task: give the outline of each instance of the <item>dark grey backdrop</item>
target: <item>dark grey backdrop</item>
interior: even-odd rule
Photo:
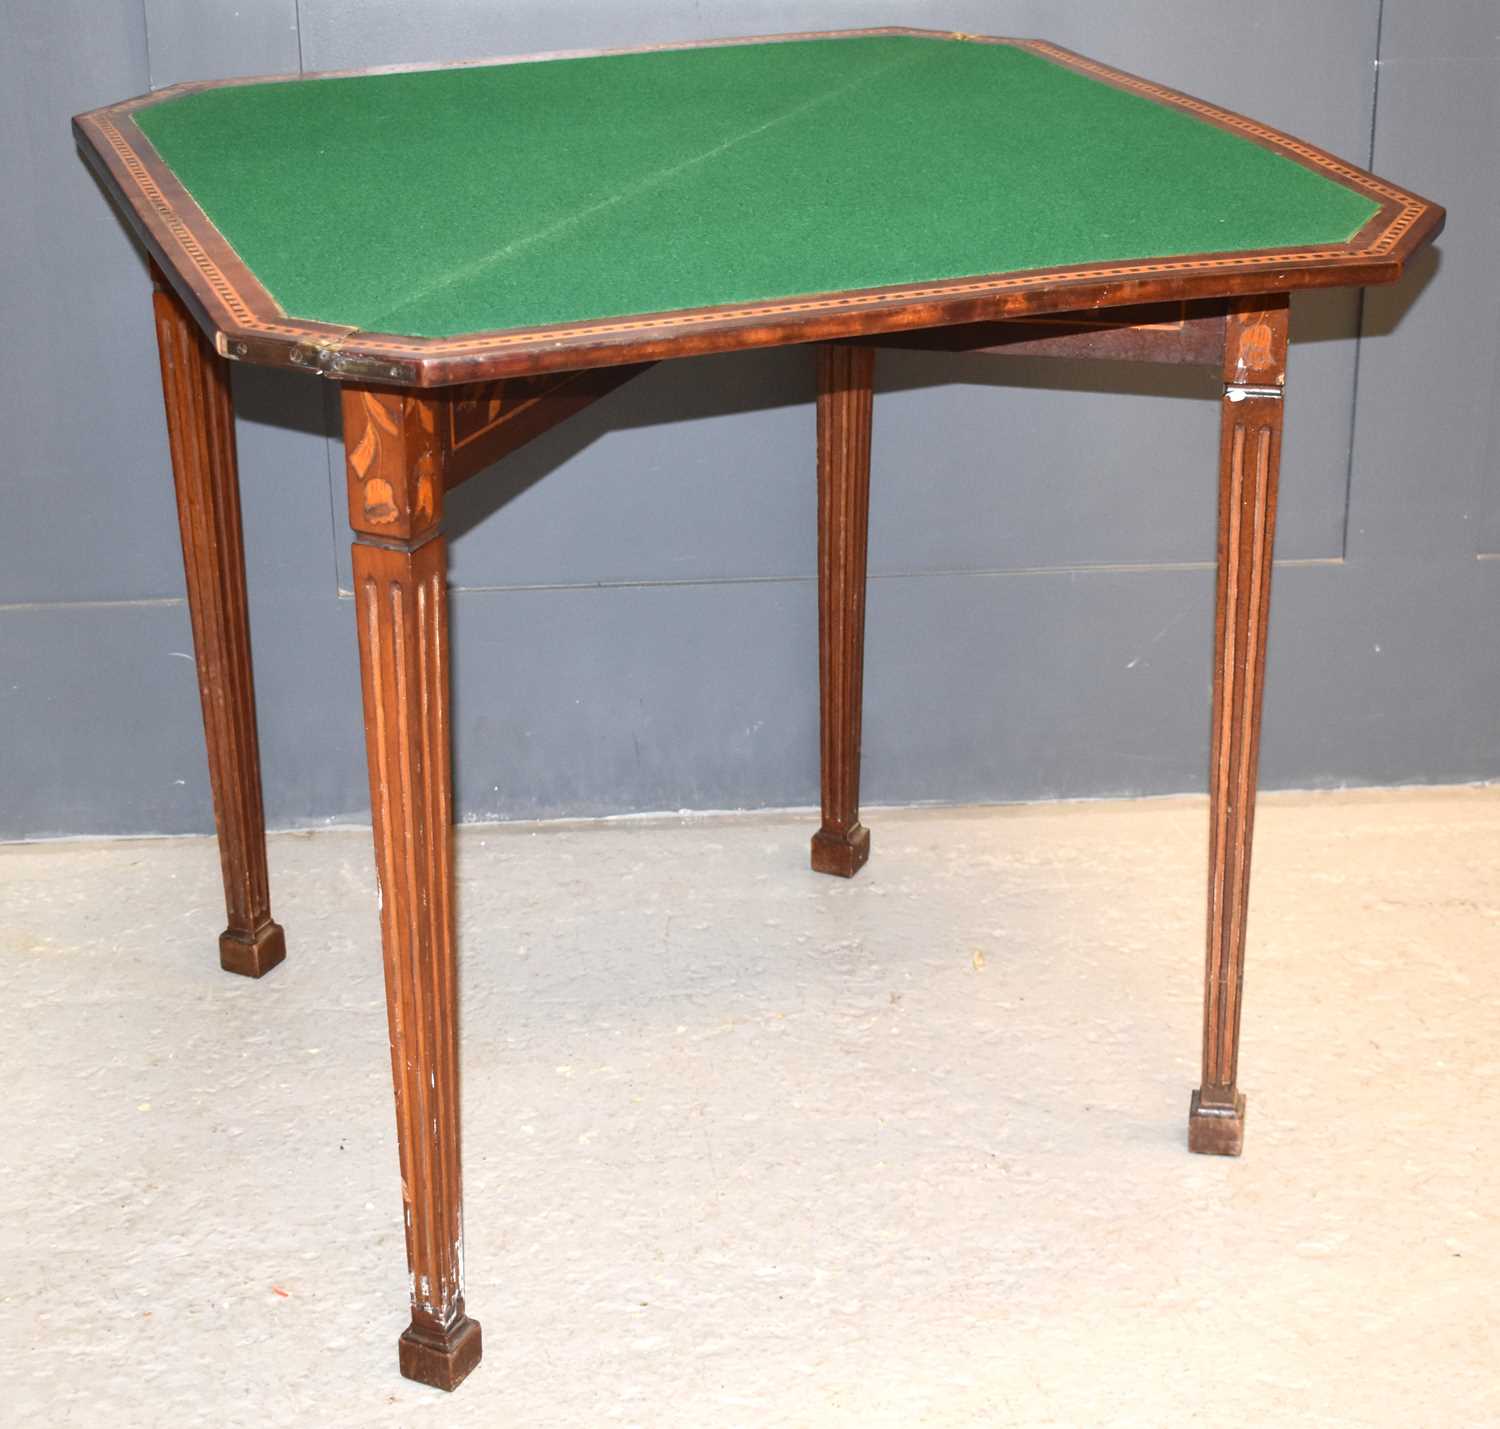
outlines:
[[[211,821],[143,263],[71,147],[70,113],[183,79],[825,27],[901,23],[1046,37],[1273,122],[1448,204],[1449,232],[1399,289],[1297,298],[1263,759],[1269,786],[1467,780],[1500,776],[1500,428],[1497,417],[1500,23],[1492,0],[1326,0],[923,3],[882,0],[592,0],[426,0],[8,0],[0,65],[1,412],[6,441],[0,559],[0,836],[203,830]],[[817,802],[812,370],[808,352],[785,350],[662,366],[461,493],[453,564],[459,808],[466,819]],[[1217,411],[1209,378],[1102,366],[883,355],[877,403],[865,734],[867,802],[1001,800],[1198,790],[1205,780]],[[366,796],[338,448],[319,381],[240,369],[235,377],[267,806],[273,826],[365,818]]]

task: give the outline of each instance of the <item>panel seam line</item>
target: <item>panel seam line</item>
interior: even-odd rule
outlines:
[[[614,194],[507,244],[504,248],[466,266],[455,273],[419,289],[354,332],[339,340],[339,346],[368,332],[393,331],[393,315],[457,283],[467,281],[525,250],[590,220],[598,214],[658,188],[689,169],[711,161],[731,149],[809,111],[832,102],[876,80],[935,60],[935,54],[911,55],[861,75],[835,90],[818,94],[695,155],[638,180]]]

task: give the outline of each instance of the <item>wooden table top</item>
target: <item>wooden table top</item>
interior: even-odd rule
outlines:
[[[1271,128],[1038,41],[888,29],[345,74],[180,85],[80,116],[73,122],[83,152],[224,356],[417,387],[1116,304],[1391,281],[1444,221],[1438,206]]]

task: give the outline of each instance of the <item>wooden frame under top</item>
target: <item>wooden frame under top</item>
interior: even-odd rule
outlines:
[[[855,337],[1144,303],[1389,282],[1399,277],[1408,258],[1442,230],[1444,209],[1307,143],[1248,118],[1041,41],[892,27],[486,59],[468,65],[523,63],[544,59],[869,35],[899,35],[1015,46],[1246,137],[1373,200],[1380,210],[1345,244],[1183,255],[1068,266],[438,338],[379,333],[295,318],[284,313],[166,166],[133,119],[138,109],[184,94],[214,87],[444,68],[424,65],[181,84],[77,116],[73,125],[82,153],[222,357],[310,371],[342,379],[426,388],[790,343]]]

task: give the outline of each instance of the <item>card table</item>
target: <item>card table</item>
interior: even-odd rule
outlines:
[[[812,838],[812,869],[850,878],[870,855],[858,799],[873,364],[882,345],[1208,364],[1223,376],[1211,741],[1207,942],[1201,1083],[1190,1099],[1188,1146],[1195,1152],[1238,1155],[1245,1116],[1236,1069],[1291,291],[1390,282],[1443,225],[1441,207],[1270,127],[1040,41],[887,28],[349,73],[181,84],[76,117],[79,149],[150,255],[164,397],[229,924],[218,942],[224,969],[259,978],[286,955],[269,899],[229,363],[291,367],[340,385],[359,647],[411,1301],[398,1359],[405,1376],[451,1390],[480,1360],[480,1325],[465,1313],[451,843],[446,492],[657,361],[757,347],[816,342],[821,825]]]

